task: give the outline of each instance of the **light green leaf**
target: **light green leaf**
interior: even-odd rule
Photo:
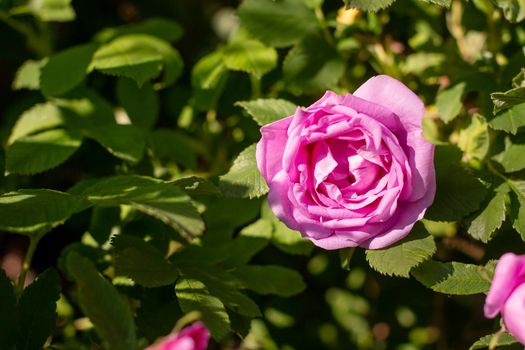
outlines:
[[[245,40],[241,39],[237,39],[229,43],[223,50],[223,57],[225,66],[229,69],[243,71],[254,75],[255,77],[260,78],[265,74],[275,68],[277,64],[278,55],[275,49],[266,46],[258,40],[249,39]]]
[[[523,157],[525,150],[525,145],[521,144],[517,144],[509,143],[506,148],[503,152],[493,157],[493,159],[497,161],[504,168],[506,172],[512,172],[519,171],[525,168],[525,157]]]
[[[247,0],[242,3],[238,10],[238,14],[241,20],[241,24],[254,36],[274,47],[285,47],[293,45],[306,35],[312,34],[320,31],[320,25],[312,9],[308,8],[302,0],[285,0],[276,2],[272,0]]]
[[[434,261],[428,261],[411,271],[412,275],[421,283],[434,291],[446,294],[459,295],[468,295],[472,294],[485,293],[489,290],[490,284],[490,280],[487,272],[483,266],[467,264],[457,262],[445,263]]]
[[[449,8],[452,0],[422,0],[429,3],[431,3],[436,4],[441,6]]]
[[[172,264],[154,247],[138,237],[118,235],[112,243],[116,250],[115,259],[115,266],[116,274],[129,277],[137,283],[143,286],[151,288],[169,285],[175,282],[179,274],[177,268]]]
[[[436,98],[436,107],[439,113],[441,119],[447,124],[458,116],[463,106],[463,99],[467,86],[465,82],[461,82],[445,89],[439,92]]]
[[[408,278],[412,269],[430,258],[436,251],[436,245],[433,237],[429,235],[421,224],[417,224],[410,234],[398,243],[385,249],[377,250],[366,250],[366,258],[372,268],[377,271],[383,274],[404,277]]]
[[[250,265],[246,266],[242,266],[232,272],[241,282],[243,287],[254,291],[259,294],[274,294],[284,297],[288,297],[302,292],[306,287],[301,275],[295,271],[281,266],[265,265],[267,266]]]
[[[259,99],[251,101],[240,101],[235,104],[241,107],[261,126],[271,123],[289,116],[293,115],[297,107],[296,105],[291,102],[281,99]]]
[[[38,90],[40,87],[40,79],[41,71],[42,67],[47,63],[47,59],[43,59],[38,61],[32,60],[28,60],[23,63],[19,68],[16,73],[15,77],[12,84],[12,88],[15,90],[25,89],[32,90]]]
[[[3,329],[0,333],[0,348],[10,350],[14,349],[19,329],[18,312],[16,304],[17,304],[17,299],[14,291],[14,287],[3,269],[0,269],[0,311],[0,329]]]
[[[29,135],[38,132],[62,126],[65,122],[65,117],[62,110],[54,104],[50,102],[41,104],[37,104],[24,112],[17,121],[13,128],[10,136],[8,142],[9,145],[21,137]]]
[[[193,90],[193,96],[194,100],[193,105],[200,110],[208,110],[215,107],[227,81],[228,77],[228,71],[224,63],[222,50],[216,50],[211,53],[201,58],[195,65],[192,70],[191,79]]]
[[[494,337],[497,337],[497,340],[494,345],[498,346],[502,346],[511,345],[519,342],[509,333],[505,332],[506,333],[488,335],[483,337],[474,343],[469,349],[470,350],[484,349],[489,348]]]
[[[517,23],[522,21],[525,17],[525,0],[496,0],[495,2],[498,7],[502,10],[504,15],[507,20],[513,23]]]
[[[29,6],[34,15],[44,22],[65,22],[74,20],[76,16],[75,12],[71,4],[71,0],[32,0],[29,2]]]
[[[255,144],[250,146],[240,153],[234,162],[228,173],[220,177],[220,187],[222,191],[226,196],[248,198],[260,197],[268,192],[268,187],[265,181],[262,177],[257,168],[255,153],[256,148]]]
[[[505,92],[496,92],[491,94],[491,98],[494,104],[494,109],[493,113],[495,114],[503,110],[522,103],[525,103],[525,87],[518,87],[512,89]]]
[[[366,11],[370,11],[374,12],[387,7],[391,5],[395,0],[344,0],[347,8],[355,8],[360,9]]]
[[[218,340],[222,339],[230,330],[230,320],[224,305],[219,298],[210,294],[206,286],[200,281],[190,278],[183,277],[178,280],[175,289],[176,294],[183,312],[188,313],[192,311],[197,311],[201,312],[203,321],[214,338]]]
[[[59,276],[53,269],[49,269],[37,277],[24,291],[18,303],[20,328],[16,349],[19,350],[28,350],[41,349],[49,336],[55,328],[57,314],[56,313],[56,304],[60,296],[61,284]]]
[[[489,242],[492,238],[495,231],[501,227],[506,215],[506,203],[510,189],[505,183],[495,190],[495,194],[483,211],[471,222],[468,228],[468,232],[470,236],[485,243]]]
[[[45,131],[38,134],[22,137],[13,142],[6,150],[6,170],[12,173],[23,174],[33,174],[45,171],[53,168],[65,162],[80,146],[82,142],[82,137],[79,133],[62,129],[56,129]]]
[[[81,198],[65,193],[56,191],[40,189],[23,189],[15,192],[4,193],[0,197],[0,229],[11,232],[22,233],[29,233],[37,231],[44,230],[60,225],[85,204]]]
[[[484,119],[478,114],[473,114],[470,124],[459,132],[458,142],[458,146],[464,153],[468,159],[474,159],[483,160],[489,150],[490,142],[490,138],[488,130],[488,126]]]
[[[513,216],[513,226],[516,230],[521,236],[525,242],[525,181],[510,181],[509,184],[512,190],[517,198],[517,203],[513,203],[512,208],[514,209]]]
[[[157,37],[170,42],[174,42],[181,38],[183,34],[183,29],[181,25],[174,21],[164,18],[148,18],[141,22],[113,28],[106,28],[96,35],[96,40],[100,42],[106,42],[116,38],[115,37],[132,34],[145,34]]]
[[[107,74],[127,77],[136,81],[138,85],[142,85],[147,81],[158,76],[163,68],[163,56],[159,51],[152,43],[152,39],[159,40],[146,35],[135,34],[118,37],[110,42],[100,47],[95,53],[91,64],[89,70],[95,69]]]
[[[153,89],[151,83],[146,83],[140,87],[133,81],[127,78],[120,78],[117,82],[117,98],[121,106],[125,109],[133,125],[144,128],[149,128],[153,127],[157,119],[159,111],[159,98],[157,94]]]
[[[525,87],[525,68],[522,68],[520,72],[512,79],[512,86],[515,88],[521,87]]]
[[[98,142],[112,154],[119,158],[132,163],[137,163],[142,159],[145,148],[145,139],[143,131],[133,125],[105,124],[107,125],[94,125],[85,131],[86,136],[91,138]]]
[[[71,252],[67,257],[67,269],[77,284],[77,293],[79,305],[83,312],[90,320],[93,324],[96,331],[104,343],[104,347],[110,350],[122,350],[137,349],[137,344],[133,316],[129,307],[117,290],[96,269],[91,261],[75,252]]]
[[[285,82],[290,90],[296,94],[316,92],[322,91],[334,87],[343,76],[345,69],[345,61],[336,48],[332,46],[320,35],[315,35],[306,37],[290,50],[283,63],[283,73]]]
[[[97,48],[96,44],[85,44],[78,46],[72,47],[60,52],[55,55],[50,57],[46,64],[43,66],[40,77],[40,87],[45,96],[60,96],[78,86],[85,78],[94,53]]]
[[[190,238],[201,235],[204,230],[204,223],[197,210],[193,205],[190,197],[174,185],[151,178],[136,176],[115,176],[79,184],[69,192],[84,196],[88,200],[96,204],[109,205],[118,205],[122,204],[129,205],[142,212],[158,219]]]
[[[497,114],[489,123],[492,128],[496,130],[501,130],[512,134],[516,134],[519,128],[525,125],[525,103],[522,103],[509,108]]]

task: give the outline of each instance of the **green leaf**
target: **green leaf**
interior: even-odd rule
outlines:
[[[23,174],[33,174],[46,171],[55,167],[66,161],[80,146],[82,142],[82,137],[79,133],[62,129],[53,129],[55,130],[44,131],[35,135],[26,136],[19,138],[6,149],[6,170],[12,173]]]
[[[275,68],[277,64],[278,55],[275,49],[266,46],[258,40],[248,39],[249,40],[238,39],[229,43],[223,50],[223,57],[225,66],[229,69],[243,71],[254,75],[255,77],[260,78],[265,74]]]
[[[489,123],[492,128],[496,130],[500,130],[514,134],[516,134],[519,128],[525,125],[525,103],[522,103],[509,108],[497,114]]]
[[[521,236],[525,242],[525,181],[510,181],[509,184],[512,190],[517,198],[517,203],[513,203],[510,207],[514,209],[513,216],[513,226],[516,230]]]
[[[24,112],[17,121],[12,130],[8,142],[9,145],[21,137],[36,133],[37,132],[55,128],[64,125],[65,121],[65,117],[63,111],[57,106],[50,102],[41,104],[37,104]]]
[[[181,25],[174,21],[164,18],[149,18],[140,22],[114,28],[106,28],[96,35],[97,41],[106,42],[120,36],[132,34],[147,34],[170,42],[174,42],[181,38],[183,34],[183,29]]]
[[[180,189],[173,185],[152,178],[136,176],[113,176],[78,185],[69,192],[84,196],[90,201],[96,204],[107,205],[129,205],[142,212],[158,219],[191,238],[201,235],[204,230],[204,223],[198,211],[192,203],[191,198]]]
[[[491,94],[491,98],[494,104],[494,109],[493,113],[495,114],[503,110],[522,103],[525,103],[525,87],[518,87],[512,89],[505,92],[496,92]]]
[[[70,252],[66,259],[68,272],[70,273],[77,285],[77,293],[79,305],[83,312],[90,320],[93,324],[96,331],[102,340],[105,346],[108,350],[122,350],[137,349],[137,344],[133,316],[129,307],[122,297],[111,283],[102,276],[96,269],[91,261],[75,252]]]
[[[472,294],[485,293],[489,290],[490,285],[490,281],[483,266],[467,264],[457,262],[445,263],[434,261],[428,261],[411,271],[412,275],[421,283],[434,291],[446,294],[459,295],[468,295]]]
[[[436,4],[441,6],[449,8],[452,0],[422,0],[429,3],[431,3]]]
[[[29,233],[37,231],[44,230],[60,225],[85,204],[81,198],[65,193],[56,191],[40,189],[23,189],[15,192],[11,192],[0,195],[0,229],[11,232],[22,233]]]
[[[470,350],[484,349],[489,348],[494,337],[497,337],[497,342],[493,345],[500,346],[505,346],[515,344],[519,342],[509,333],[505,332],[506,333],[488,335],[481,338],[472,345],[469,349]]]
[[[217,50],[201,58],[195,65],[192,70],[191,79],[193,90],[193,96],[194,100],[193,104],[197,109],[205,111],[216,107],[219,98],[223,91],[228,78],[228,71],[224,63],[222,50]]]
[[[45,96],[60,96],[78,86],[86,77],[88,68],[91,62],[93,56],[98,46],[94,44],[85,44],[78,46],[72,47],[60,52],[55,55],[50,57],[46,64],[42,67],[40,78],[40,87]]]
[[[439,92],[436,98],[436,107],[441,119],[446,123],[448,123],[455,119],[459,114],[463,106],[463,98],[466,91],[467,84],[465,82],[461,82],[445,89]]]
[[[497,161],[508,173],[513,172],[519,171],[525,168],[525,157],[523,157],[525,150],[525,145],[519,144],[515,144],[509,143],[506,148],[503,152],[493,157],[493,159]]]
[[[0,311],[0,329],[3,329],[0,333],[0,349],[13,350],[18,336],[19,326],[17,306],[16,307],[17,301],[14,290],[14,287],[3,269],[0,269]]]
[[[56,318],[56,304],[60,296],[61,284],[60,278],[56,271],[52,269],[48,269],[34,280],[24,291],[18,303],[20,328],[16,349],[19,350],[28,350],[41,349],[48,337],[55,328]]]
[[[497,7],[498,7],[502,10],[504,15],[507,20],[513,23],[517,23],[522,21],[525,17],[525,0],[496,0],[495,2]]]
[[[485,243],[489,242],[492,238],[495,231],[501,227],[506,215],[506,203],[510,189],[508,185],[504,184],[495,189],[495,194],[483,211],[471,222],[468,228],[468,232],[470,236]]]
[[[161,160],[171,160],[184,167],[191,169],[196,169],[197,167],[198,157],[199,153],[206,152],[198,142],[185,134],[182,131],[170,129],[160,128],[152,131],[149,135],[148,142],[152,149],[154,155]]]
[[[92,211],[89,230],[90,235],[94,238],[97,243],[102,246],[108,241],[115,226],[118,226],[120,223],[120,207],[95,207]]]
[[[151,288],[169,285],[175,282],[179,274],[175,266],[168,261],[159,251],[150,244],[139,238],[125,235],[118,235],[113,242],[116,251],[115,258],[115,266],[116,274],[129,277],[137,283],[143,286]]]
[[[285,47],[290,46],[296,43],[305,36],[320,31],[320,25],[313,11],[305,5],[302,0],[283,0],[278,2],[271,0],[245,0],[237,11],[243,26],[254,36],[274,47]]]
[[[458,142],[458,146],[464,153],[468,159],[474,159],[483,160],[488,152],[490,144],[490,136],[488,130],[488,126],[484,119],[478,114],[473,114],[470,124],[459,132]]]
[[[28,60],[23,63],[19,68],[16,73],[15,77],[12,84],[12,88],[15,90],[25,89],[32,90],[38,90],[40,87],[40,79],[41,71],[42,67],[47,63],[47,59],[43,59],[38,61],[32,60]]]
[[[149,129],[153,127],[157,119],[159,111],[159,98],[157,94],[153,89],[151,84],[146,83],[140,87],[137,84],[131,80],[126,78],[120,78],[117,82],[117,98],[119,103],[126,111],[131,122],[136,126]]]
[[[107,74],[127,77],[136,81],[138,85],[142,85],[147,81],[158,76],[163,68],[163,56],[152,43],[152,38],[157,39],[146,35],[136,34],[118,37],[110,42],[100,47],[95,53],[91,64],[89,70],[95,69]]]
[[[412,269],[430,258],[436,251],[436,245],[433,237],[427,233],[422,224],[417,224],[410,234],[398,243],[385,249],[377,250],[366,250],[366,258],[372,268],[377,271],[383,274],[404,277],[408,278]]]
[[[515,88],[521,87],[525,87],[525,68],[522,68],[520,72],[512,79],[512,86]]]
[[[280,266],[268,265],[264,266],[251,265],[247,266],[242,266],[232,272],[241,282],[243,287],[254,291],[259,294],[273,294],[284,297],[288,297],[302,292],[306,287],[306,286],[300,274],[293,270]]]
[[[65,22],[74,20],[76,16],[75,12],[71,4],[71,0],[31,0],[29,3],[29,7],[35,16],[41,20],[45,22]]]
[[[236,102],[236,105],[241,107],[261,126],[271,123],[289,116],[293,115],[297,107],[296,105],[291,102],[281,99],[258,99],[251,101],[242,101]]]
[[[175,289],[179,303],[183,312],[188,313],[192,311],[197,311],[201,312],[203,321],[215,339],[219,340],[229,333],[230,329],[230,321],[224,305],[219,298],[210,294],[206,286],[200,281],[190,278],[182,277],[177,282]]]
[[[248,198],[260,197],[268,192],[268,187],[265,181],[262,177],[257,168],[255,153],[256,149],[255,144],[250,146],[240,153],[234,162],[228,173],[220,177],[220,186],[221,190],[226,196]]]
[[[356,8],[365,11],[370,11],[374,12],[387,7],[391,5],[395,0],[344,0],[347,8]]]
[[[454,221],[463,217],[477,210],[485,198],[487,190],[479,180],[463,168],[460,163],[461,153],[457,148],[450,146],[438,146],[436,149],[435,161],[437,190],[433,205],[427,211],[425,217],[427,219],[437,221]]]
[[[334,87],[342,77],[345,71],[345,61],[336,48],[329,44],[324,38],[319,35],[315,35],[306,37],[290,50],[283,63],[283,73],[285,82],[288,88],[296,94],[318,92]]]
[[[143,158],[146,143],[143,131],[133,125],[105,124],[107,125],[94,125],[85,131],[87,137],[91,138],[98,142],[112,154],[117,157],[131,163],[137,163]]]

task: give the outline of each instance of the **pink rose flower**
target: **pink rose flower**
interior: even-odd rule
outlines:
[[[525,344],[525,255],[516,255],[512,253],[506,253],[500,259],[496,267],[491,286],[484,305],[484,313],[486,318],[493,318],[501,313],[506,329],[521,343]]]
[[[318,246],[325,249],[336,249],[359,246],[370,249],[380,249],[388,246],[408,235],[415,222],[421,219],[435,196],[434,146],[422,137],[422,119],[425,111],[422,101],[402,83],[388,76],[383,75],[371,78],[354,93],[341,96],[329,91],[319,100],[305,109],[298,108],[293,115],[262,127],[261,131],[262,137],[257,146],[257,166],[270,187],[268,200],[273,212],[289,227],[300,232]]]
[[[191,326],[184,329],[178,333],[170,335],[164,338],[156,345],[152,345],[144,350],[206,350],[210,335],[204,324],[200,322],[197,322]]]

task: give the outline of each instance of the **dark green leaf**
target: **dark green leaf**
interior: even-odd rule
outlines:
[[[62,129],[56,129],[45,131],[35,135],[21,137],[8,147],[6,154],[6,170],[12,173],[23,174],[33,174],[45,171],[53,168],[65,162],[80,146],[82,142],[82,137],[79,133]]]
[[[445,263],[434,261],[428,261],[411,271],[412,275],[421,283],[434,291],[446,294],[461,295],[466,295],[482,293],[486,293],[490,286],[490,281],[483,266],[467,264],[457,262]]]
[[[120,104],[126,111],[131,122],[138,127],[147,128],[153,127],[157,119],[159,111],[159,98],[157,94],[153,89],[151,84],[147,83],[140,87],[132,80],[125,78],[120,78],[117,82],[117,97]]]
[[[509,184],[514,193],[517,198],[517,202],[513,203],[513,207],[514,211],[513,216],[513,226],[518,232],[521,236],[525,242],[525,181],[511,181]]]
[[[230,321],[224,305],[219,298],[210,294],[206,286],[200,281],[190,278],[183,277],[178,280],[175,289],[178,300],[182,310],[186,313],[193,311],[197,311],[201,312],[203,321],[206,325],[213,337],[218,340],[222,339],[230,330]]]
[[[60,96],[78,86],[85,78],[94,53],[98,46],[94,44],[85,44],[70,48],[55,55],[50,57],[46,64],[42,67],[40,78],[40,87],[43,93],[47,96]]]
[[[506,203],[510,189],[505,183],[495,190],[495,194],[483,211],[471,222],[468,228],[468,232],[472,237],[485,243],[489,242],[492,238],[495,231],[501,227],[506,215]]]
[[[293,270],[284,267],[271,265],[263,266],[250,265],[248,266],[242,266],[235,270],[234,270],[233,274],[241,280],[243,286],[248,289],[252,290],[259,294],[273,294],[285,297],[288,297],[302,292],[306,287],[300,274]]]
[[[112,284],[107,281],[95,268],[91,261],[75,252],[71,252],[67,257],[67,269],[77,284],[78,303],[84,313],[94,325],[95,329],[108,350],[123,350],[136,349],[137,346],[133,316],[129,307]]]
[[[132,163],[137,163],[142,159],[145,148],[145,139],[143,131],[133,125],[128,125],[109,124],[105,125],[94,125],[85,131],[86,136],[94,139],[110,152],[110,153],[119,158]]]
[[[246,40],[238,39],[229,43],[223,50],[223,57],[225,66],[229,69],[243,71],[252,74],[258,78],[275,68],[277,64],[277,53],[275,49],[266,46],[262,43],[256,40],[250,39]]]
[[[260,197],[268,192],[268,186],[263,178],[257,168],[255,153],[256,149],[256,145],[251,145],[239,154],[227,174],[220,177],[220,187],[222,191],[226,196],[248,198]]]
[[[17,350],[37,350],[42,348],[47,338],[55,328],[56,318],[56,304],[60,296],[61,284],[59,276],[53,269],[49,269],[37,277],[24,291],[18,303],[19,312],[20,330],[17,343]]]
[[[417,224],[409,235],[396,244],[385,249],[377,250],[366,250],[366,258],[372,268],[383,274],[390,275],[399,276],[408,278],[412,269],[428,259],[436,252],[436,245],[433,237],[427,233],[422,224]]]
[[[525,103],[525,87],[519,87],[511,89],[505,92],[496,92],[491,94],[491,98],[494,104],[494,114],[495,114],[503,110],[522,103]]]
[[[288,101],[280,99],[259,99],[251,101],[240,101],[235,104],[241,107],[261,126],[271,123],[289,116],[293,115],[297,107],[296,105]]]
[[[179,273],[175,266],[168,261],[156,248],[139,238],[125,235],[120,235],[115,238],[113,244],[116,248],[115,265],[116,274],[129,277],[137,283],[146,287],[157,287],[173,284],[179,275]]]
[[[345,71],[345,61],[336,48],[331,45],[320,35],[315,35],[306,37],[290,50],[283,63],[283,71],[285,83],[291,91],[298,94],[304,93],[317,92],[335,87],[338,82],[342,77]]]
[[[114,28],[108,28],[97,34],[96,39],[99,41],[106,42],[116,38],[116,37],[131,34],[148,34],[170,42],[178,41],[183,34],[183,29],[177,22],[164,18],[148,18],[141,22]]]
[[[272,0],[247,0],[242,3],[238,10],[238,14],[241,20],[242,25],[248,29],[252,35],[273,46],[278,47],[283,47],[290,46],[296,43],[305,36],[320,31],[320,25],[313,11],[304,5],[303,0],[285,0],[276,2]]]
[[[44,230],[60,225],[85,204],[81,198],[70,194],[56,191],[40,189],[23,189],[18,191],[6,193],[0,196],[0,229],[11,232],[24,233],[29,233],[37,231]]]
[[[19,326],[17,306],[16,308],[17,301],[14,290],[14,287],[2,268],[0,271],[0,311],[0,329],[2,330],[0,333],[0,349],[13,350],[18,336]]]
[[[179,130],[160,128],[150,132],[148,140],[155,156],[161,160],[171,160],[186,168],[193,169],[197,168],[198,154],[204,152],[202,145],[197,142]]]
[[[120,224],[120,207],[95,207],[93,209],[90,224],[89,232],[94,239],[101,245],[107,242],[111,234],[114,227]]]

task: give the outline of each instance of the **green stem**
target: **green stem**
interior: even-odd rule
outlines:
[[[488,349],[490,350],[494,350],[497,348],[499,339],[502,334],[507,331],[506,330],[505,327],[502,327],[498,332],[494,334],[490,341]]]
[[[261,79],[256,77],[252,75],[250,75],[250,79],[252,92],[252,99],[256,99],[260,97],[261,95]]]
[[[28,249],[25,257],[23,263],[21,271],[19,276],[18,283],[18,289],[20,292],[23,291],[27,274],[30,268],[34,253],[38,244],[40,240],[43,235],[41,234],[35,235],[37,236],[30,237],[30,241]]]
[[[319,6],[315,8],[315,13],[321,26],[323,33],[327,41],[331,44],[335,46],[336,42],[329,30],[328,25],[327,25],[323,10],[322,10],[321,6]]]

